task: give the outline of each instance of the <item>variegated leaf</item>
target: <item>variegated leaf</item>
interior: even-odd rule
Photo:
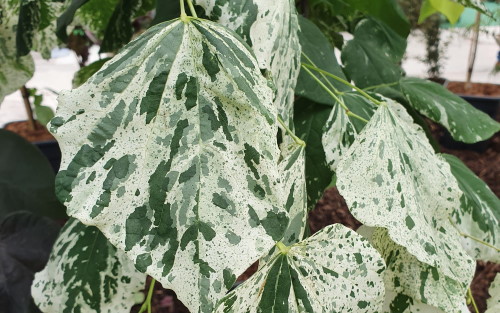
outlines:
[[[282,202],[289,215],[290,222],[284,234],[282,241],[285,245],[290,245],[301,241],[304,235],[307,222],[307,216],[308,212],[307,207],[306,179],[305,174],[305,146],[297,143],[292,143],[282,147],[281,160],[279,165],[280,171],[280,175],[283,181],[282,185],[284,189]]]
[[[365,122],[357,118],[348,115],[344,108],[337,102],[336,102],[331,112],[323,131],[322,141],[327,161],[332,171],[336,171],[337,165],[341,158],[346,152],[366,124]],[[367,120],[371,118],[376,110],[376,106],[364,97],[356,93],[344,93],[340,98],[350,111]]]
[[[142,296],[141,290],[145,284],[146,276],[135,269],[134,265],[124,253],[110,244],[97,228],[86,226],[75,219],[70,219],[62,230],[55,244],[48,262],[44,270],[36,274],[32,287],[32,295],[36,303],[43,313],[51,313],[94,312],[101,313],[129,312],[132,305],[141,301]]]
[[[44,17],[47,19],[48,23],[45,27],[39,28],[36,32],[33,38],[33,43],[32,50],[39,52],[43,58],[48,59],[51,57],[51,51],[59,46],[59,41],[56,35],[56,29],[57,17],[61,15],[65,9],[68,3],[53,2],[46,1],[46,5],[47,11],[42,13],[48,16]]]
[[[429,279],[428,270],[425,270],[425,265],[417,260],[412,256],[402,247],[394,243],[387,235],[387,231],[380,228],[369,227],[364,225],[357,229],[357,233],[369,240],[371,244],[375,246],[386,260],[387,268],[383,274],[386,288],[384,306],[383,312],[390,313],[444,313],[444,311],[436,307],[424,303],[419,300],[424,295],[426,302],[425,294],[430,295],[431,302],[435,303],[437,298],[441,295],[434,295],[433,293],[440,293],[444,295],[452,294],[450,298],[445,298],[447,304],[454,299],[458,300],[456,307],[460,311],[452,312],[469,313],[469,311],[463,297],[454,295],[455,289],[446,289],[446,282],[442,285],[439,281],[439,274],[435,269],[431,271],[433,277]],[[416,294],[415,290],[419,283],[421,288]],[[410,276],[420,271],[421,276]],[[407,294],[417,295],[413,297]],[[374,233],[376,241],[374,243]],[[428,286],[432,290],[427,290]],[[432,281],[428,284],[426,281]],[[400,271],[403,275],[399,275]]]
[[[485,313],[495,313],[500,311],[500,274],[497,273],[495,278],[494,280],[491,284],[489,289],[489,293],[491,297],[487,300],[487,308],[488,308]]]
[[[31,55],[17,58],[16,53],[16,33],[19,9],[19,1],[13,0],[2,0],[2,5],[0,8],[0,65],[0,105],[5,96],[15,91],[25,84],[32,76],[34,72],[34,64]]]
[[[390,100],[382,104],[348,151],[343,156],[337,168],[337,186],[354,216],[367,226],[388,228],[390,238],[408,250],[409,254],[414,256],[420,261],[437,269],[439,273],[454,281],[464,284],[470,280],[474,270],[474,262],[461,247],[458,234],[450,223],[448,218],[454,208],[459,206],[460,191],[447,163],[439,156],[435,155],[422,129],[414,123],[403,107],[395,102]]]
[[[456,313],[466,306],[466,296],[467,290],[473,278],[475,265],[467,258],[453,260],[448,263],[450,271],[457,273],[464,270],[468,277],[465,281],[459,281],[449,277],[439,268],[420,262],[416,257],[409,253],[407,249],[397,244],[390,238],[386,229],[380,228],[376,228],[373,234],[372,243],[376,249],[380,252],[386,263],[387,268],[384,273],[384,283],[387,289],[399,294],[407,295],[413,300],[415,300],[414,304],[420,302],[440,309],[447,313]],[[413,313],[416,309],[409,311]],[[402,301],[401,295],[399,301]]]
[[[195,3],[203,7],[208,17],[233,30],[243,38],[252,48],[257,58],[260,68],[268,71],[274,83],[276,90],[274,101],[279,113],[287,123],[289,127],[293,127],[293,111],[294,91],[300,69],[301,49],[298,38],[299,24],[294,0],[279,0],[275,1],[259,0],[242,1],[238,0],[196,0]]]
[[[279,183],[276,110],[272,103],[272,92],[247,46],[231,32],[213,22],[191,19],[187,23],[179,20],[156,25],[126,47],[79,88],[60,96],[57,116],[52,120],[50,128],[62,146],[63,160],[57,179],[58,197],[67,204],[69,214],[88,224],[97,225],[113,244],[126,252],[140,270],[146,272],[161,282],[164,287],[173,289],[192,312],[211,312],[214,302],[230,288],[237,277],[281,238],[288,224],[287,212],[281,204],[281,187]]]
[[[468,143],[473,143],[487,139],[500,130],[500,123],[495,121],[483,112],[475,108],[465,100],[452,93],[444,87],[440,85],[430,81],[417,78],[405,78],[400,81],[401,89],[411,106],[427,117],[447,128],[450,132],[454,139]]]
[[[367,312],[376,312],[381,309],[384,297],[384,288],[381,276],[385,265],[376,250],[372,248],[368,242],[354,232],[339,224],[328,226],[311,237],[290,247],[281,246],[267,263],[247,281],[224,297],[218,305],[214,313],[239,313],[244,312],[253,313],[259,312],[274,313],[281,312],[294,313]]]
[[[455,208],[451,214],[451,218],[461,232],[471,236],[493,246],[500,247],[500,201],[497,196],[493,193],[486,183],[478,177],[464,164],[457,158],[451,155],[443,154],[444,159],[448,162],[461,190],[464,193],[460,199],[460,206]],[[496,250],[470,238],[462,238],[462,244],[468,253],[476,259],[500,263],[500,253]]]
[[[385,299],[383,312],[388,313],[444,313],[445,311],[435,307],[425,304],[406,295],[401,293],[397,293],[393,291],[386,290],[386,299]],[[454,311],[454,313],[470,313],[468,308],[464,301],[461,301],[461,305],[459,307],[459,311]]]

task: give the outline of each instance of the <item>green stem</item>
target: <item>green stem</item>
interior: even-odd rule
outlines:
[[[196,18],[198,18],[198,17],[195,10],[191,0],[187,0],[188,6],[190,10],[192,16]]]
[[[188,22],[189,20],[185,11],[185,7],[184,0],[180,0],[180,6],[181,14],[180,19],[184,22]]]
[[[281,117],[278,116],[277,119],[280,124],[292,138],[295,142],[297,144],[304,147],[306,146],[306,143],[295,135],[288,127],[281,118]]]
[[[331,90],[315,75],[306,67],[302,63],[302,68],[323,88],[331,97],[335,99],[346,112],[347,115],[350,116],[354,117],[368,124],[368,120],[365,119],[349,110],[349,109],[345,104],[342,99],[341,99]]]
[[[468,294],[469,298],[470,299],[475,311],[475,313],[479,313],[479,310],[476,303],[471,290],[469,286],[468,290]]]
[[[392,82],[394,83],[389,83],[381,84],[373,86],[368,87],[363,89],[365,91],[367,91],[384,87],[391,87],[399,84],[399,82]]]
[[[459,234],[460,235],[466,238],[472,239],[473,240],[477,242],[495,250],[500,253],[500,249],[480,239],[465,233],[461,232],[460,230],[450,218],[449,219],[449,220],[452,225],[457,231]]]
[[[324,74],[356,90],[357,91],[366,98],[373,102],[374,103],[379,106],[383,103],[379,101],[372,97],[364,91],[361,89],[352,84],[345,80],[333,74],[318,68],[309,64],[302,63],[302,66]]]
[[[138,313],[142,313],[146,311],[146,309],[148,313],[151,313],[152,306],[151,303],[153,293],[156,280],[153,278],[150,283],[148,292],[147,297],[143,304],[142,305]]]
[[[339,92],[331,82],[332,81],[328,80],[326,76],[322,73],[319,74],[322,76],[322,77],[328,84],[333,91],[337,94],[339,94]],[[302,51],[302,56],[312,65],[315,67],[317,67],[317,65],[303,52]]]

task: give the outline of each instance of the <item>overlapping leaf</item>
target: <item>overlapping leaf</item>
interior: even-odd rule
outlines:
[[[318,104],[304,98],[299,98],[295,104],[295,109],[294,122],[297,135],[306,143],[305,151],[306,155],[305,166],[306,173],[307,199],[307,206],[309,210],[313,209],[317,202],[322,196],[324,191],[332,180],[333,173],[327,164],[322,142],[323,128],[331,111],[331,107]]]
[[[223,1],[209,0],[195,0],[195,4],[202,6],[210,20],[215,21],[233,30],[245,40],[252,48],[257,58],[260,68],[267,70],[274,83],[276,90],[274,102],[278,109],[278,113],[288,125],[292,127],[294,91],[300,69],[300,60],[301,50],[298,35],[299,25],[294,0],[279,0],[271,2],[267,0],[252,0],[248,1],[232,0]]]
[[[462,244],[468,253],[476,259],[500,263],[500,254],[497,250],[477,241],[478,239],[492,246],[496,247],[500,247],[500,201],[487,185],[479,178],[464,164],[457,158],[451,155],[443,154],[444,159],[450,164],[451,171],[457,180],[459,186],[463,193],[460,199],[460,206],[454,209],[451,215],[451,218],[461,232],[475,238],[462,238]]]
[[[354,232],[339,224],[335,224],[327,227],[311,237],[284,250],[277,250],[271,260],[242,285],[238,287],[221,300],[215,312],[219,313],[262,312],[287,312],[292,313],[305,312],[309,313],[350,312],[376,312],[380,310],[383,302],[384,294],[384,289],[381,276],[384,268],[383,262],[379,255],[367,242]]]
[[[338,62],[334,53],[334,48],[318,27],[312,22],[301,16],[299,17],[300,27],[299,38],[302,51],[302,62],[308,64],[312,65],[326,71],[346,80],[345,76]],[[317,81],[311,76],[310,72],[320,80],[328,87],[332,87],[339,91],[347,91],[351,88],[330,77],[325,76],[302,68],[299,75],[295,92],[297,94],[319,103],[333,106],[335,102],[331,95],[327,93]]]
[[[272,103],[272,92],[247,46],[229,31],[215,23],[193,19],[188,22],[178,20],[156,25],[129,45],[79,88],[60,96],[57,116],[52,120],[51,127],[62,147],[63,154],[62,169],[57,178],[58,196],[67,204],[69,214],[88,224],[97,225],[113,244],[126,252],[140,270],[146,272],[161,282],[164,287],[174,289],[179,297],[193,311],[210,312],[214,302],[231,287],[237,276],[268,250],[276,240],[280,240],[288,224],[287,212],[281,205],[281,187],[279,183],[276,110]]]
[[[466,280],[462,281],[455,280],[443,273],[441,269],[421,262],[414,256],[407,251],[407,249],[395,243],[388,235],[387,230],[380,228],[376,228],[373,234],[372,242],[375,248],[380,252],[386,263],[387,268],[384,274],[384,283],[387,289],[399,294],[407,295],[410,299],[414,300],[414,304],[423,303],[438,308],[448,313],[455,313],[461,311],[466,305],[465,301],[467,289],[471,282],[473,277],[475,264],[468,258],[449,262],[449,269],[455,272],[464,271],[468,276]],[[409,312],[417,311],[416,308],[423,306],[418,305]],[[400,296],[399,301],[403,301],[404,297]]]
[[[34,72],[34,65],[32,57],[29,55],[18,58],[16,50],[16,32],[18,19],[19,5],[18,1],[9,0],[4,2],[1,9],[0,38],[0,103],[2,102],[5,96],[15,91],[27,82],[32,76]]]
[[[284,191],[283,194],[282,203],[289,215],[289,223],[288,227],[284,233],[282,241],[285,245],[290,245],[298,242],[303,238],[307,222],[306,222],[308,213],[307,206],[306,178],[305,173],[305,146],[294,142],[282,147],[281,160],[279,165],[280,175]]]
[[[44,270],[36,274],[32,287],[32,294],[38,307],[45,313],[95,312],[100,313],[128,312],[133,304],[141,300],[141,290],[145,284],[146,276],[135,269],[134,265],[124,253],[110,244],[97,228],[85,226],[76,219],[70,219],[62,230],[55,244],[48,263]]]
[[[337,168],[337,186],[354,216],[365,225],[387,228],[391,239],[408,250],[409,254],[415,256],[419,261],[437,269],[440,274],[452,280],[463,284],[469,280],[473,272],[473,262],[460,245],[458,233],[450,223],[448,217],[454,208],[458,207],[461,192],[446,162],[434,152],[421,128],[414,123],[401,105],[390,100],[380,106],[346,154],[344,154]]]
[[[416,78],[405,78],[400,81],[401,90],[411,105],[422,114],[446,127],[450,132],[454,139],[468,143],[473,143],[487,139],[500,130],[500,124],[492,119],[486,114],[476,109],[463,99],[447,90],[445,87],[430,81]]]
[[[488,308],[485,313],[494,313],[499,311],[500,309],[500,276],[497,272],[497,274],[494,280],[491,284],[489,289],[489,293],[491,297],[487,300],[487,306]]]
[[[6,216],[0,216],[0,311],[3,313],[16,313],[33,312],[34,303],[30,293],[30,288],[35,273],[43,269],[49,258],[50,252],[60,230],[60,226],[51,219],[27,212],[23,211],[18,211]]]
[[[406,40],[385,25],[372,19],[365,19],[358,24],[354,32],[354,38],[346,43],[342,51],[341,58],[347,74],[356,84],[359,87],[363,88],[386,84],[391,84],[399,81],[402,75],[402,70],[399,64],[406,48]],[[399,93],[396,89],[388,87],[378,88],[377,92],[390,96]]]
[[[348,116],[346,110],[337,101],[331,112],[323,131],[322,141],[328,165],[332,171],[336,171],[338,163],[342,157],[347,151],[354,141],[356,137],[366,125],[366,122],[355,117]],[[364,97],[356,93],[343,93],[339,98],[348,109],[367,121],[371,118],[376,110],[376,106]]]

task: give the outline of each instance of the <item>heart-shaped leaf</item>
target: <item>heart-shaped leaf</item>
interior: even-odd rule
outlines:
[[[406,48],[406,40],[382,23],[372,19],[365,19],[358,24],[354,32],[354,38],[346,43],[342,51],[341,57],[347,76],[351,78],[359,88],[364,88],[387,84],[397,83],[401,77],[403,72],[399,64]],[[399,91],[394,88],[388,86],[377,88],[376,91],[388,96],[393,96],[399,94]]]
[[[142,296],[141,290],[145,284],[146,276],[135,269],[133,264],[124,253],[112,246],[97,228],[86,226],[75,219],[70,219],[61,231],[45,269],[35,275],[32,288],[32,292],[35,302],[44,313],[59,312],[63,313],[80,312],[92,312],[101,313],[126,312],[130,311],[131,306],[141,300]]]
[[[384,264],[378,253],[370,246],[368,242],[351,230],[339,224],[328,226],[309,238],[290,247],[286,247],[279,243],[275,253],[265,265],[247,281],[224,297],[217,306],[216,313],[235,313],[246,312],[250,313],[265,312],[273,313],[284,312],[294,313],[305,312],[309,313],[350,312],[376,312],[381,309],[384,297],[384,288],[381,275],[384,269]]]
[[[9,215],[2,220],[0,226],[0,311],[11,313],[28,313],[32,312],[33,302],[30,292],[30,287],[35,273],[43,269],[49,258],[50,252],[58,234],[60,227],[49,218],[43,217],[27,212],[16,212]]]
[[[366,225],[386,228],[391,239],[408,250],[408,253],[420,261],[437,269],[439,274],[464,285],[473,276],[474,263],[461,246],[457,232],[450,223],[448,218],[454,208],[460,206],[459,199],[462,194],[451,172],[448,164],[439,156],[435,154],[422,129],[414,123],[403,107],[389,99],[379,107],[372,118],[339,163],[337,170],[337,186],[340,193],[345,199],[354,217]]]
[[[427,117],[447,128],[450,132],[454,139],[468,143],[473,143],[487,139],[500,130],[500,123],[496,122],[483,112],[476,109],[466,101],[458,96],[452,93],[444,87],[436,83],[430,81],[417,78],[405,78],[400,81],[401,89],[411,106]]]
[[[451,218],[461,232],[474,238],[467,237],[462,239],[462,243],[467,252],[476,259],[500,263],[500,254],[497,249],[500,244],[500,201],[490,188],[457,158],[451,155],[445,154],[441,154],[450,165],[451,171],[457,180],[459,186],[463,193],[460,199],[460,206],[454,209]],[[497,247],[496,249],[489,246]]]
[[[126,252],[140,270],[146,272],[161,282],[165,288],[172,288],[192,312],[210,312],[215,301],[222,296],[240,274],[281,239],[288,224],[288,216],[281,199],[281,186],[279,182],[276,110],[272,102],[272,92],[247,46],[230,31],[212,22],[190,18],[186,22],[179,20],[156,25],[126,47],[81,87],[60,96],[58,114],[51,122],[51,128],[62,147],[63,159],[56,186],[60,200],[67,204],[69,214],[88,224],[97,226],[112,243]]]
[[[41,152],[33,145],[14,133],[0,129],[0,143],[2,148],[0,150],[0,219],[10,213],[19,210],[29,211],[41,215],[57,218],[62,218],[66,217],[64,206],[57,199],[54,192],[54,182],[55,176],[50,164]]]

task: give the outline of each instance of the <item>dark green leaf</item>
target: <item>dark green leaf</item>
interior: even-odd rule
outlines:
[[[341,58],[348,76],[355,82],[357,86],[363,88],[387,84],[393,84],[399,81],[403,72],[399,64],[406,47],[406,41],[385,25],[372,19],[366,19],[359,23],[354,33],[354,39],[348,41],[342,51]],[[393,90],[387,91],[394,88],[383,87],[376,90],[377,92],[385,94],[389,92],[393,94],[398,92]]]
[[[415,78],[405,78],[400,81],[401,89],[411,106],[425,116],[442,125],[448,129],[455,140],[470,143],[481,141],[487,139],[500,130],[500,124],[492,119],[486,114],[476,109],[466,101],[451,92],[442,86],[431,81]]]
[[[7,216],[0,224],[0,312],[13,313],[28,313],[32,312],[33,302],[30,292],[31,285],[35,273],[43,269],[47,261],[54,242],[59,232],[59,226],[54,222],[48,218],[38,216],[28,212],[15,212]]]
[[[409,34],[410,26],[408,21],[398,4],[396,0],[350,0],[346,2],[348,2],[351,6],[364,13],[368,15],[376,18],[380,20],[390,27],[394,31],[401,36],[405,37]]]
[[[180,2],[176,0],[156,0],[156,14],[154,19],[151,25],[155,25],[159,23],[177,18],[180,16]]]
[[[72,82],[73,88],[77,88],[82,85],[93,75],[109,60],[112,58],[103,58],[105,59],[101,59],[83,67],[75,73],[74,77]]]
[[[142,0],[119,0],[108,23],[104,32],[104,37],[101,44],[100,53],[109,52],[115,52],[118,50],[131,40],[133,33],[132,20],[135,16],[142,3]]]
[[[329,116],[331,109],[330,107],[315,103],[305,98],[299,98],[295,104],[295,111],[294,122],[296,131],[296,135],[306,142],[306,170],[307,200],[308,208],[313,209],[316,203],[321,197],[325,189],[330,183],[332,179],[333,173],[330,169],[327,163],[322,143],[323,128]]]
[[[52,168],[47,160],[36,147],[19,136],[8,131],[0,130],[0,218],[11,212],[19,210],[31,211],[38,214],[57,218],[66,216],[64,207],[57,200],[54,193],[54,174]]]
[[[299,35],[299,39],[302,49],[302,63],[312,64],[317,67],[333,74],[343,79],[346,79],[341,67],[338,62],[334,53],[334,49],[328,40],[317,26],[306,18],[299,17],[300,30]],[[301,69],[297,83],[295,93],[319,103],[330,105],[334,105],[335,101],[318,83],[306,70]],[[332,87],[340,91],[345,91],[351,88],[329,77],[313,72],[327,87]]]

